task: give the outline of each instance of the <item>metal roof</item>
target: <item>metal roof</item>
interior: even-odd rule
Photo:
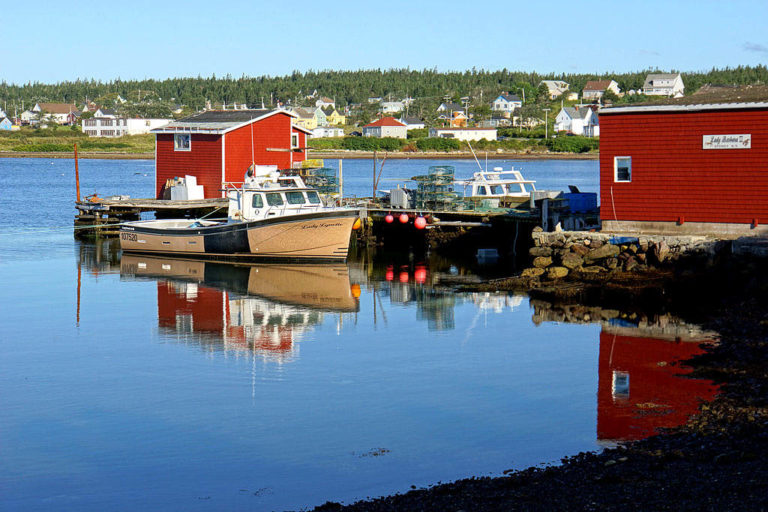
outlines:
[[[250,123],[279,113],[283,113],[292,117],[298,116],[282,109],[251,109],[249,110],[240,110],[208,111],[193,115],[173,122],[165,126],[150,131],[154,133],[195,132],[218,134],[222,134]]]
[[[646,113],[656,112],[661,113],[691,112],[702,111],[731,110],[758,109],[768,109],[768,102],[743,102],[739,103],[716,103],[708,104],[674,105],[668,104],[618,107],[608,107],[600,110],[600,115]]]

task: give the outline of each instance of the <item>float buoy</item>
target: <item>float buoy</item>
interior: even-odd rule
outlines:
[[[407,223],[409,219],[408,215],[404,213],[399,216],[399,221],[403,224]]]
[[[427,223],[426,219],[422,216],[420,216],[416,218],[414,222],[414,226],[418,229],[423,229],[425,228]]]
[[[384,219],[386,223],[390,224],[393,223],[394,219],[394,218],[391,214],[387,214]]]

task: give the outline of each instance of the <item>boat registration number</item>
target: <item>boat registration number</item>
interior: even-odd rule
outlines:
[[[123,232],[122,234],[121,232],[121,239],[124,240],[136,242],[137,240],[137,234],[135,233],[127,233]]]

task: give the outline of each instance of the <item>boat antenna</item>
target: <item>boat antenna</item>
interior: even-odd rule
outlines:
[[[251,147],[252,159],[251,168],[253,168],[255,164],[254,153],[254,143],[253,122],[253,118],[251,115],[251,121],[250,126],[251,130]]]
[[[473,156],[481,172],[483,171],[483,169],[477,157],[475,152],[472,147],[469,141],[467,141],[467,144],[472,153]]]

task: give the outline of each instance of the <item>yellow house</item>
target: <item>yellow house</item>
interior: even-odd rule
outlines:
[[[346,125],[346,116],[342,115],[334,108],[323,109],[326,115],[327,123],[330,125]]]
[[[308,109],[297,107],[292,109],[292,112],[295,113],[298,117],[294,119],[293,123],[297,126],[303,127],[308,130],[312,130],[318,127],[317,117],[315,115],[314,109]]]

